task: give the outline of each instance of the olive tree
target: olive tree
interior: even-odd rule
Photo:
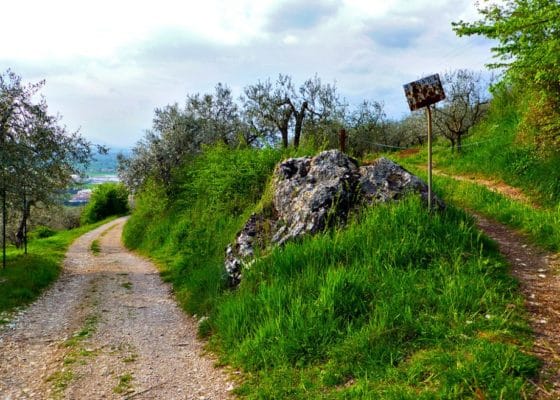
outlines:
[[[320,79],[316,76],[307,80],[296,90],[290,76],[280,74],[274,84],[270,79],[245,87],[242,99],[245,115],[250,125],[266,136],[270,137],[277,131],[280,135],[280,139],[283,147],[288,148],[290,132],[292,134],[294,147],[299,148],[306,120],[311,132],[335,114],[339,103],[335,85],[323,84]]]
[[[9,70],[0,75],[0,195],[2,203],[2,238],[4,249],[6,244],[6,225],[8,212],[19,213],[20,221],[15,238],[15,244],[19,246],[26,243],[26,226],[31,207],[39,203],[48,204],[56,202],[60,193],[71,183],[73,174],[78,174],[81,168],[90,161],[93,152],[92,145],[77,132],[69,132],[60,122],[60,116],[50,115],[44,98],[34,102],[35,97],[44,84],[44,81],[34,84],[24,85],[18,75]]]
[[[536,144],[545,151],[560,151],[560,2],[556,0],[509,0],[500,2],[492,2],[486,1],[477,5],[482,19],[471,23],[462,21],[454,23],[454,29],[458,35],[482,35],[498,42],[492,49],[497,60],[489,66],[505,70],[506,81],[526,97],[531,99],[531,104],[522,111],[523,124],[534,133]]]
[[[445,137],[450,142],[453,152],[456,148],[460,153],[463,138],[469,134],[472,127],[482,119],[487,110],[487,105],[489,98],[487,87],[481,73],[462,69],[444,73],[442,81],[446,97],[435,109],[434,118],[434,124],[436,129],[436,133]]]

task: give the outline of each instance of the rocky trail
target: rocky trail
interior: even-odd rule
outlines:
[[[233,386],[225,371],[214,367],[215,360],[204,354],[202,345],[196,338],[196,321],[185,315],[176,304],[169,285],[162,282],[154,265],[144,259],[125,250],[119,240],[126,218],[120,218],[80,237],[69,249],[61,278],[34,304],[14,318],[10,324],[0,329],[0,399],[228,399]],[[92,248],[99,247],[99,252],[93,252]]]

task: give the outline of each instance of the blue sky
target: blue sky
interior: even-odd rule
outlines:
[[[211,92],[218,82],[226,83],[238,97],[245,86],[281,73],[291,75],[297,84],[316,74],[325,82],[335,82],[340,95],[353,105],[364,99],[382,101],[389,117],[398,118],[409,113],[401,85],[425,75],[460,68],[482,70],[491,59],[491,42],[480,38],[457,38],[451,29],[451,21],[478,19],[473,0],[351,0],[337,1],[321,0],[293,1],[251,0],[221,1],[217,0],[193,1],[162,0],[147,2],[121,0],[86,2],[71,0],[18,0],[2,5],[3,22],[0,26],[0,33],[5,40],[0,41],[0,70],[11,68],[27,82],[47,80],[43,91],[52,113],[61,113],[63,122],[72,130],[80,128],[82,134],[94,142],[123,147],[134,145],[151,125],[154,108],[176,102],[183,103],[187,93]]]

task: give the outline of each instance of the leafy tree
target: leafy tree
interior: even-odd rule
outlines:
[[[280,134],[282,147],[287,148],[289,141],[289,132],[293,111],[286,101],[287,97],[294,94],[291,78],[286,76],[280,75],[275,87],[270,80],[247,86],[244,90],[244,95],[242,98],[245,116],[246,121],[257,131],[264,137],[268,137],[274,140],[274,134],[277,130]]]
[[[71,176],[80,172],[80,167],[88,163],[92,155],[92,145],[76,132],[68,132],[65,127],[60,125],[60,117],[49,115],[46,102],[42,97],[37,103],[33,100],[43,85],[44,81],[35,84],[23,85],[18,75],[9,70],[0,76],[0,192],[3,207],[3,242],[5,246],[7,211],[19,212],[21,220],[16,235],[16,245],[21,245],[25,240],[26,234],[25,229],[31,207],[38,203],[51,204],[55,202],[59,194],[71,181]],[[100,147],[101,152],[107,150]]]
[[[81,217],[81,222],[85,224],[96,222],[113,215],[121,215],[125,214],[129,211],[128,200],[128,192],[126,188],[123,184],[109,183],[105,183],[96,187],[93,192],[90,200],[86,206]]]
[[[362,156],[366,153],[375,149],[379,150],[379,144],[389,145],[387,134],[387,123],[383,105],[381,102],[364,100],[347,118],[347,126],[349,126],[349,142],[351,151],[358,156]]]
[[[449,140],[452,150],[461,151],[462,142],[463,138],[469,134],[471,128],[483,118],[487,109],[488,98],[486,86],[482,78],[482,74],[466,70],[457,70],[445,73],[442,80],[446,97],[435,109],[434,118],[434,124],[437,132]]]
[[[427,125],[425,112],[420,111],[416,111],[402,119],[401,121],[390,123],[390,127],[394,132],[393,136],[399,136],[402,140],[403,146],[408,146],[417,145],[422,146],[427,140]]]
[[[482,35],[499,42],[493,49],[497,62],[489,66],[496,68],[505,68],[507,80],[533,98],[533,106],[526,111],[526,123],[536,128],[540,137],[536,140],[543,147],[553,144],[556,149],[560,149],[560,3],[556,0],[509,0],[498,3],[486,1],[479,8],[482,19],[472,23],[461,21],[454,23],[454,29],[458,35]]]
[[[238,139],[238,134],[241,124],[238,105],[233,100],[231,89],[222,83],[218,83],[215,88],[215,93],[202,95],[198,94],[187,96],[186,109],[186,114],[196,120],[200,122],[200,130],[199,134],[203,137],[205,142],[213,143],[221,140],[227,146],[234,145]]]
[[[146,131],[144,138],[133,147],[132,153],[129,157],[119,154],[117,172],[121,180],[133,191],[139,189],[150,177],[170,189],[173,170],[183,162],[185,158],[198,153],[205,141],[201,124],[193,115],[189,115],[180,109],[177,103],[160,109],[156,109],[151,130]]]
[[[293,132],[293,144],[295,148],[299,148],[305,121],[308,121],[312,131],[334,115],[339,104],[335,86],[330,84],[324,85],[317,76],[307,80],[296,90],[290,76],[280,74],[274,85],[269,79],[246,87],[242,99],[247,122],[264,136],[271,137],[275,131],[280,133],[282,147],[287,148],[289,144],[289,133]]]

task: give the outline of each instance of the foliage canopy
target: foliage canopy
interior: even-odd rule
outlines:
[[[479,8],[482,19],[473,23],[461,21],[454,23],[454,29],[458,35],[482,35],[499,42],[493,49],[497,62],[489,66],[495,68],[505,68],[507,80],[534,99],[524,119],[526,129],[534,130],[537,144],[544,148],[551,144],[556,150],[560,150],[560,3],[556,0],[510,0],[500,3],[491,2],[487,0]]]
[[[89,202],[84,209],[81,219],[84,224],[94,223],[110,216],[126,214],[129,210],[128,201],[128,192],[126,188],[123,184],[109,183],[105,183],[96,187]]]

